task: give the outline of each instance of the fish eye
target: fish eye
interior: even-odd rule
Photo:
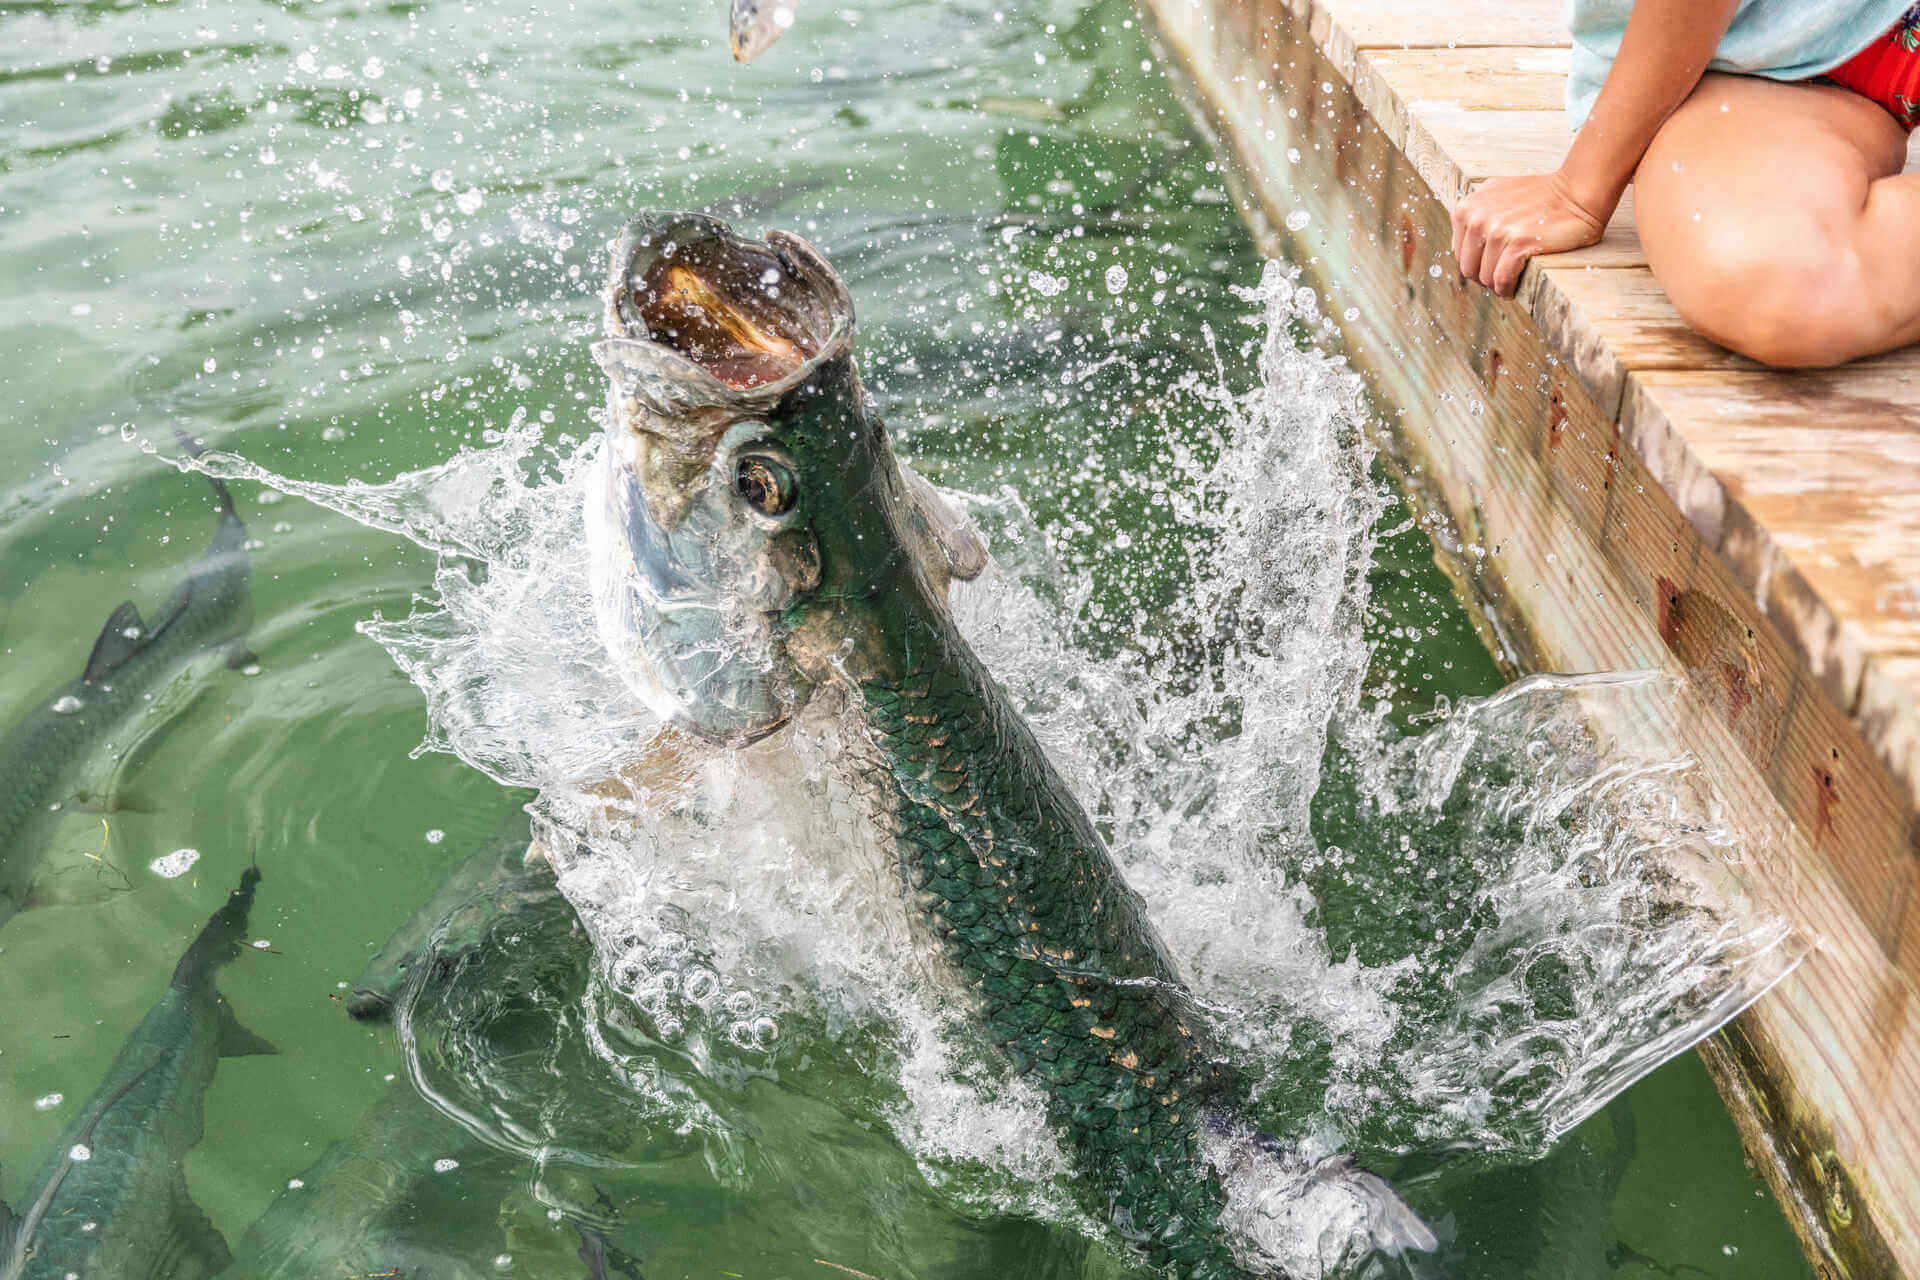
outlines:
[[[736,461],[734,490],[762,515],[773,517],[783,515],[792,509],[798,497],[798,482],[787,463],[781,459],[762,454],[747,454]]]

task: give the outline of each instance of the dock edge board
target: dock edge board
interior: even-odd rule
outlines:
[[[1171,76],[1223,159],[1262,247],[1299,267],[1342,332],[1347,353],[1384,411],[1374,429],[1384,455],[1433,536],[1437,557],[1502,662],[1518,672],[1662,668],[1684,681],[1684,704],[1632,726],[1694,756],[1729,805],[1770,837],[1740,870],[1750,889],[1790,917],[1816,944],[1796,971],[1699,1050],[1755,1161],[1824,1280],[1920,1280],[1920,930],[1920,831],[1910,787],[1892,774],[1819,675],[1689,518],[1684,478],[1660,469],[1556,347],[1523,305],[1459,282],[1449,250],[1449,214],[1415,162],[1372,117],[1351,80],[1355,42],[1321,6],[1304,0],[1135,0]],[[1303,210],[1308,229],[1283,239],[1272,230]]]

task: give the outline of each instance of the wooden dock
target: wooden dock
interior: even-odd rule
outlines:
[[[1650,274],[1634,228],[1631,195],[1599,245],[1531,263],[1515,300],[1461,281],[1450,251],[1450,209],[1483,178],[1553,169],[1570,141],[1562,106],[1569,46],[1560,0],[1137,0],[1176,75],[1231,164],[1246,208],[1270,247],[1302,266],[1384,406],[1383,447],[1432,524],[1441,560],[1486,621],[1489,641],[1515,670],[1586,671],[1662,667],[1684,678],[1683,710],[1652,710],[1635,732],[1662,735],[1693,754],[1767,843],[1742,873],[1818,943],[1796,973],[1701,1049],[1747,1142],[1824,1277],[1920,1279],[1920,629],[1920,350],[1910,349],[1828,373],[1772,373],[1689,332]],[[1270,233],[1296,211],[1309,215],[1299,235]]]

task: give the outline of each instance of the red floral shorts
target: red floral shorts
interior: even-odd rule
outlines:
[[[1829,79],[1868,98],[1884,107],[1909,131],[1920,125],[1920,5],[1916,5],[1887,32],[1850,60],[1825,74]]]

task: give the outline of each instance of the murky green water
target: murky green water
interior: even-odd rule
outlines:
[[[979,494],[1014,487],[1049,540],[1044,581],[1089,659],[1135,648],[1171,683],[1204,678],[1181,648],[1180,583],[1189,570],[1177,482],[1216,447],[1217,412],[1180,388],[1190,379],[1248,389],[1258,336],[1228,286],[1259,277],[1252,244],[1124,3],[900,3],[813,10],[765,62],[743,71],[726,60],[719,4],[177,3],[0,4],[0,417],[0,721],[9,723],[77,672],[106,614],[123,598],[155,605],[211,533],[205,482],[164,467],[122,438],[185,429],[297,478],[370,481],[436,462],[526,410],[554,442],[587,436],[601,384],[585,353],[605,239],[637,207],[712,207],[750,227],[789,226],[817,241],[847,278],[862,318],[862,362],[904,450],[937,481]],[[242,1020],[283,1052],[224,1063],[207,1101],[207,1135],[187,1164],[194,1196],[231,1240],[387,1091],[403,1068],[393,1031],[347,1020],[339,986],[520,797],[446,754],[409,755],[427,727],[419,692],[354,624],[403,614],[432,581],[433,557],[400,539],[248,484],[240,508],[254,535],[255,674],[201,670],[166,691],[162,708],[86,769],[44,831],[43,898],[0,935],[0,1193],[18,1206],[27,1177],[163,986],[177,954],[251,858],[264,872],[250,950],[222,981]],[[711,1078],[668,1054],[666,1070],[727,1120],[694,1139],[607,1101],[606,1126],[633,1125],[618,1239],[654,1276],[837,1276],[818,1259],[885,1277],[1113,1273],[1072,1229],[958,1197],[877,1122],[872,1082],[804,1068]],[[1447,1237],[1458,1276],[1807,1275],[1694,1059],[1681,1057],[1532,1166],[1410,1156],[1401,1183]],[[1373,684],[1407,713],[1500,684],[1429,561],[1423,535],[1390,509],[1372,570]],[[577,1237],[545,1212],[566,1180],[522,1176],[503,1208],[457,1189],[425,1203],[477,1265],[509,1253],[519,1274],[578,1275]],[[568,1110],[565,1070],[547,1086],[577,1129],[609,1086],[597,1075]],[[183,847],[202,855],[185,877],[156,876],[151,860]],[[1342,827],[1337,751],[1317,829]],[[1327,930],[1346,917],[1328,886]]]

